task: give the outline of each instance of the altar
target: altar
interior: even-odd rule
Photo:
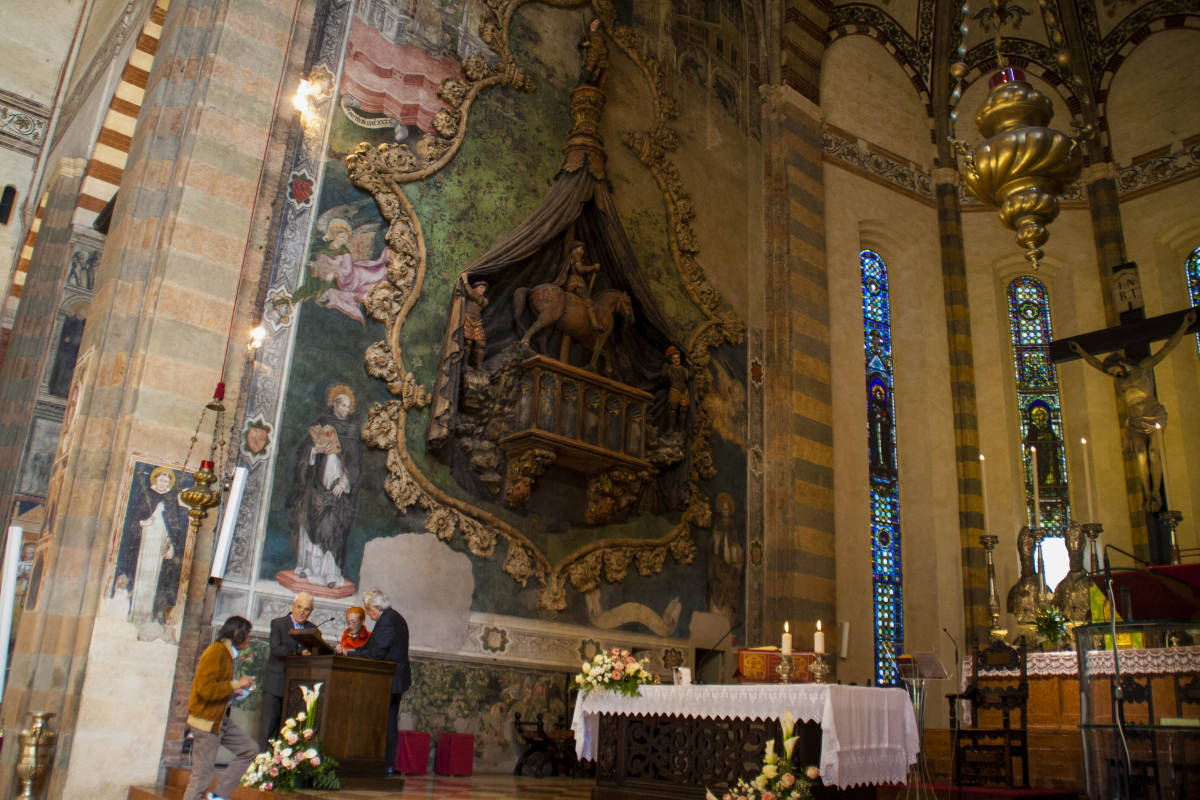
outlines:
[[[916,762],[920,744],[915,714],[906,691],[896,688],[875,688],[820,684],[789,684],[785,685],[729,685],[643,686],[639,697],[627,697],[611,691],[598,691],[579,696],[572,720],[577,756],[597,763],[597,785],[592,794],[594,799],[703,798],[706,786],[715,791],[740,777],[753,777],[761,767],[765,743],[779,734],[778,719],[787,711],[797,719],[796,733],[801,737],[794,760],[798,765],[818,765],[823,785],[840,789],[906,783],[909,766]]]

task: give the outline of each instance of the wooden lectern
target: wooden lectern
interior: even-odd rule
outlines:
[[[395,666],[394,662],[333,655],[289,656],[286,661],[286,676],[283,717],[290,718],[305,709],[300,687],[323,683],[316,711],[316,734],[321,740],[324,751],[339,762],[338,774],[343,777],[361,775],[380,776],[390,758],[385,759],[386,724],[397,725],[397,720],[387,720],[388,703]]]

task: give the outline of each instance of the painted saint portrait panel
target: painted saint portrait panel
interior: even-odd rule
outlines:
[[[180,621],[177,612],[189,527],[188,509],[180,499],[181,480],[190,485],[191,477],[179,470],[139,461],[134,463],[128,492],[112,578],[104,593],[104,606],[111,615],[123,618],[137,627],[139,639],[146,641],[165,639],[172,642]]]

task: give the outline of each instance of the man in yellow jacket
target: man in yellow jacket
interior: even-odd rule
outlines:
[[[252,626],[248,620],[239,616],[231,616],[225,621],[213,643],[208,646],[200,658],[192,683],[188,706],[188,725],[193,729],[192,773],[182,800],[200,800],[202,796],[212,800],[224,800],[230,796],[258,751],[255,741],[229,719],[228,710],[231,699],[243,696],[253,687],[253,678],[249,676],[235,677],[235,661],[239,649],[246,647]],[[216,773],[215,762],[220,746],[225,746],[235,757],[218,779],[212,792],[205,791]]]

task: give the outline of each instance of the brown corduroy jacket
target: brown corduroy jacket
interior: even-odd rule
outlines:
[[[219,728],[229,700],[238,687],[234,677],[234,667],[233,648],[227,640],[221,639],[209,645],[201,656],[192,683],[188,706],[188,726],[210,733],[215,733]]]

